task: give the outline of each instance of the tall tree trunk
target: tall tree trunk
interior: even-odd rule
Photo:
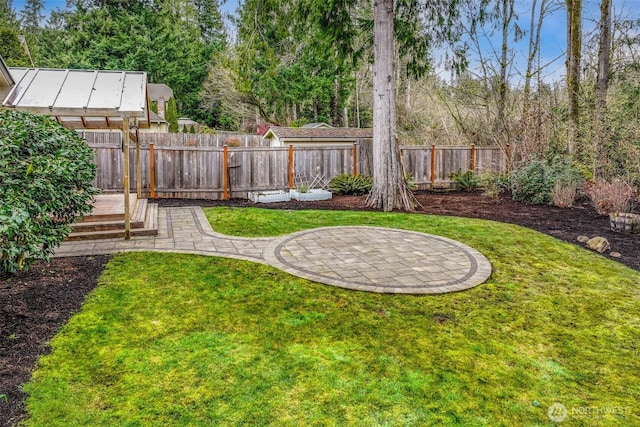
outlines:
[[[339,126],[339,99],[340,93],[339,95],[340,90],[339,83],[337,78],[338,77],[334,78],[333,87],[334,90],[331,99],[330,109],[331,123],[332,126]]]
[[[529,36],[529,47],[527,61],[527,66],[525,75],[524,92],[524,116],[526,117],[530,106],[531,80],[534,74],[533,70],[534,62],[538,54],[540,46],[542,24],[548,12],[548,0],[541,0],[538,16],[536,22],[536,6],[537,0],[533,0],[532,4],[531,17]],[[540,72],[539,67],[536,73]]]
[[[593,152],[593,156],[594,178],[598,173],[598,163],[606,163],[606,158],[602,158],[608,154],[603,148],[606,143],[606,125],[607,95],[609,80],[610,65],[611,43],[612,36],[611,29],[611,0],[602,0],[600,6],[601,15],[599,27],[600,31],[598,58],[598,64],[596,94],[596,100],[594,117]]]
[[[513,0],[502,0],[502,13],[503,17],[502,26],[502,41],[501,48],[499,92],[497,109],[498,123],[502,131],[506,131],[505,120],[505,109],[508,83],[507,82],[508,52],[508,45],[509,29],[513,16]]]
[[[374,69],[373,172],[373,187],[367,199],[368,206],[385,211],[390,211],[394,209],[413,210],[415,203],[415,199],[405,183],[401,162],[399,148],[395,137],[397,121],[394,67],[394,0],[374,0]]]
[[[360,85],[358,77],[358,71],[356,71],[355,93],[355,125],[356,129],[361,127],[360,114],[360,106],[359,99]]]
[[[581,39],[582,33],[581,28],[582,0],[566,0],[567,16],[567,59],[566,63],[567,73],[566,79],[568,99],[568,117],[569,121],[568,132],[568,150],[569,154],[574,154],[577,143],[579,132],[579,120],[580,116],[579,105],[580,72],[581,50]]]
[[[408,113],[409,112],[411,108],[411,79],[407,72],[405,83],[405,89],[404,87],[405,92],[404,101],[405,105],[405,109]]]

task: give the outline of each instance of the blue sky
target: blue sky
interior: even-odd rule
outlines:
[[[551,63],[545,70],[545,80],[556,80],[562,77],[564,70],[564,58],[555,59],[563,55],[566,44],[566,31],[565,26],[566,18],[564,8],[562,7],[546,20],[543,28],[541,53],[542,55],[542,64]],[[621,17],[625,19],[640,19],[640,0],[613,0],[613,10],[614,16]],[[583,13],[585,34],[593,30],[599,17],[599,0],[584,0]],[[528,30],[529,10],[531,2],[526,0],[516,0],[516,11],[519,15],[521,28]],[[527,52],[527,37],[516,46],[516,59],[518,69],[524,69],[523,65]],[[491,44],[497,49],[499,45],[498,39],[488,35],[482,48],[486,57],[491,54]],[[238,0],[227,0],[221,7],[222,11],[228,13],[234,13],[238,6]],[[45,0],[47,11],[65,7],[65,0]],[[24,5],[24,0],[13,0],[14,7],[18,12]]]
[[[46,8],[48,11],[53,10],[57,8],[64,9],[66,2],[66,0],[45,0]],[[227,0],[226,4],[222,5],[222,11],[227,12],[234,12],[237,7],[238,1],[236,0]],[[13,0],[14,9],[18,11],[23,8],[25,1],[23,0]]]

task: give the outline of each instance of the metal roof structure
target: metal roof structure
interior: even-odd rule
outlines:
[[[52,116],[66,127],[74,129],[122,129],[124,116],[138,121],[140,127],[149,127],[149,111],[147,103],[147,76],[145,72],[129,71],[85,70],[28,68],[19,68],[9,67],[9,71],[15,83],[2,103],[2,107],[24,111],[36,114]]]
[[[134,139],[136,146],[135,161],[136,165],[137,197],[141,197],[140,141],[130,133],[131,125],[136,124],[140,127],[150,127],[150,112],[148,107],[147,76],[145,72],[129,71],[87,70],[31,68],[19,68],[9,67],[8,71],[13,82],[9,82],[10,90],[0,107],[28,112],[32,114],[52,116],[62,125],[71,129],[120,129],[123,133],[123,154],[124,158],[123,183],[125,214],[125,240],[130,238],[129,181],[129,138]]]

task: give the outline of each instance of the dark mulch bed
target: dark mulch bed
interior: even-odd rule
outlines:
[[[38,356],[49,351],[48,342],[80,307],[87,293],[94,288],[108,258],[104,256],[91,257],[55,258],[50,264],[36,263],[32,269],[10,278],[0,278],[0,395],[6,395],[7,401],[0,397],[0,426],[11,426],[25,416],[23,402],[24,396],[19,386],[28,381]],[[578,202],[575,207],[568,209],[545,206],[534,206],[515,202],[505,195],[495,199],[488,198],[479,193],[448,193],[438,194],[419,191],[417,198],[421,205],[416,214],[430,214],[460,216],[486,219],[522,225],[575,244],[578,235],[585,235],[591,237],[598,235],[607,238],[611,244],[611,250],[622,255],[615,260],[640,271],[640,236],[624,235],[610,231],[608,218],[596,214],[594,209],[585,201]],[[335,196],[332,200],[313,202],[288,202],[257,205],[241,198],[227,201],[162,199],[157,202],[162,206],[256,206],[273,209],[335,209],[366,210],[365,197]]]
[[[19,273],[9,278],[0,276],[0,395],[6,395],[0,401],[0,426],[14,426],[24,415],[24,401],[25,395],[21,390],[20,385],[28,381],[38,356],[50,352],[49,341],[80,307],[86,296],[96,285],[109,256],[96,256],[90,257],[56,258],[49,263],[36,262],[29,271]]]

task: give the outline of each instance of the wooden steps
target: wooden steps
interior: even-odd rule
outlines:
[[[103,199],[97,203],[92,214],[87,216],[81,221],[72,224],[72,233],[67,237],[66,241],[74,241],[104,239],[120,238],[124,238],[125,234],[124,225],[124,210],[122,202],[116,199],[112,198],[119,206],[114,207],[114,205],[107,202]],[[158,234],[158,205],[151,203],[146,199],[135,200],[135,196],[133,196],[134,202],[131,210],[130,225],[130,236],[153,236]],[[119,198],[121,201],[123,197],[121,194]]]

